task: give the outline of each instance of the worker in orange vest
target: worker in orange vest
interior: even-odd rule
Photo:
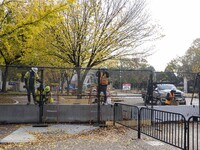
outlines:
[[[109,75],[109,74],[107,70],[107,67],[105,66],[101,68],[100,71],[97,71],[96,76],[98,77],[100,73],[100,89],[98,89],[98,95],[99,93],[99,96],[102,91],[104,95],[104,100],[103,104],[107,104],[107,86],[109,83],[109,79],[108,81]]]
[[[175,94],[176,90],[173,89],[167,94],[165,104],[167,105],[171,105],[173,99],[174,101],[175,97]]]

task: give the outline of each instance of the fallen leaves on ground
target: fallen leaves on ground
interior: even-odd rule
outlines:
[[[14,101],[12,98],[5,96],[0,96],[0,104],[6,104],[15,103],[15,99]]]
[[[64,131],[60,130],[44,132],[42,133],[34,132],[28,133],[33,135],[38,140],[32,141],[34,142],[20,143],[4,144],[0,145],[0,150],[3,149],[30,149],[31,146],[44,147],[45,144],[49,146],[48,147],[47,149],[53,149],[57,147],[57,142],[62,142],[66,143],[66,147],[71,141],[71,143],[74,142],[73,144],[79,143],[79,141],[85,141],[82,143],[85,143],[89,145],[92,143],[105,143],[109,141],[109,143],[116,142],[120,140],[125,135],[128,130],[128,129],[122,126],[117,127],[115,126],[109,126],[107,127],[94,129],[89,131],[76,134],[69,134]]]
[[[0,124],[0,139],[1,139],[8,135],[20,127],[22,125],[18,124],[17,125],[15,124]]]

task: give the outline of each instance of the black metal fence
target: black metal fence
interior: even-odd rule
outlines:
[[[163,111],[147,108],[141,108],[140,111],[140,129],[141,133],[145,134],[159,140],[179,148],[184,149],[186,148],[186,120],[184,116],[180,114],[176,113],[169,112]]]
[[[43,83],[44,86],[50,86],[54,97],[59,100],[60,103],[65,103],[69,99],[74,100],[69,104],[89,104],[96,103],[97,96],[98,80],[97,71],[103,71],[99,68],[75,68],[53,67],[48,67],[34,66],[38,68],[38,74]],[[141,70],[109,68],[107,70],[109,74],[109,84],[107,88],[107,96],[111,98],[115,101],[122,101],[122,97],[116,94],[119,92],[124,93],[139,93],[147,87],[147,82],[149,79],[150,74],[152,74],[152,70]],[[24,77],[27,71],[31,70],[31,66],[6,66],[0,65],[0,95],[5,92],[9,94],[26,94],[26,90],[24,87],[25,83],[24,82]],[[40,83],[38,81],[36,87],[40,87]]]
[[[139,93],[137,94],[146,93],[148,98],[144,98],[146,103],[151,103],[153,95],[153,84],[149,89],[149,83],[167,81],[174,84],[178,88],[184,92],[184,77],[187,77],[188,81],[188,89],[191,93],[195,84],[196,73],[180,73],[176,74],[172,72],[154,72],[151,70],[146,69],[141,70],[137,69],[138,70],[123,68],[123,66],[119,68],[108,68],[107,70],[110,76],[109,77],[108,94],[112,99],[121,100],[120,96],[116,94],[117,92],[132,93]],[[71,99],[77,99],[78,96],[82,98],[88,99],[89,102],[94,102],[97,95],[95,91],[98,85],[98,78],[96,74],[100,69],[98,68],[75,68],[53,67],[47,67],[35,66],[39,69],[38,73],[40,77],[43,81],[45,85],[49,85],[54,93],[64,94],[65,98],[70,96]],[[31,66],[6,66],[0,65],[0,91],[4,92],[8,91],[22,93],[27,91],[23,88],[24,84],[24,76],[27,71],[31,69]],[[39,83],[36,85],[39,86]]]
[[[151,137],[171,145],[181,149],[188,150],[198,150],[200,141],[199,137],[200,133],[200,117],[198,116],[194,116],[190,117],[187,121],[185,118],[182,114],[164,111],[157,110],[149,108],[143,107],[140,108],[136,106],[128,105],[120,103],[115,103],[114,108],[114,124],[118,123],[125,126],[135,130],[138,132],[138,138],[140,138],[142,133],[143,134],[144,134]]]
[[[123,104],[115,103],[114,106],[114,124],[115,122],[117,123],[138,131],[140,130],[139,112],[139,108],[135,106]],[[138,134],[138,138],[140,138],[140,134]]]
[[[188,120],[188,135],[187,133],[188,138],[187,145],[188,145],[188,149],[195,150],[196,150],[200,149],[200,137],[199,139],[200,133],[200,116],[191,116]]]
[[[41,78],[41,74],[43,71],[43,79],[45,84],[48,85],[58,85],[60,91],[65,92],[68,90],[77,90],[81,89],[86,90],[97,83],[97,79],[96,72],[101,69],[97,68],[78,68],[46,67],[42,67],[38,66],[38,73]],[[146,88],[147,84],[148,79],[149,81],[149,76],[152,72],[153,71],[147,69],[145,70],[123,69],[119,69],[109,68],[107,70],[110,76],[109,77],[109,81],[111,88],[124,90],[123,89],[123,85],[126,84],[130,84],[130,89],[126,89],[129,90],[140,90]],[[16,91],[20,91],[24,90],[19,86],[24,82],[24,77],[25,73],[31,69],[31,66],[0,66],[0,89],[2,89],[3,83],[5,79],[7,85],[5,90]]]
[[[162,72],[153,72],[152,70],[144,69],[129,69],[121,67],[122,68],[108,68],[107,70],[110,75],[109,79],[110,83],[114,89],[119,89],[123,90],[123,88],[127,89],[126,85],[130,83],[130,89],[127,90],[132,90],[139,91],[147,88],[148,81],[150,78],[151,74],[153,82],[167,81],[173,83],[181,90],[183,90],[184,77],[187,77],[188,81],[188,90],[192,93],[193,89],[196,73],[184,73]],[[77,68],[47,67],[43,67],[37,66],[39,70],[39,74],[41,78],[41,73],[43,70],[44,76],[43,75],[45,84],[59,85],[59,89],[62,91],[83,88],[84,90],[91,87],[92,85],[97,84],[97,78],[96,73],[100,68]],[[30,70],[31,66],[6,66],[0,65],[0,89],[2,89],[3,80],[6,80],[8,86],[7,87],[8,90],[16,91],[20,91],[21,89],[19,86],[20,82],[23,82],[23,78],[26,72],[26,71]]]

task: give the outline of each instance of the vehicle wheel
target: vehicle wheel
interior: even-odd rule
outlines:
[[[160,99],[159,98],[156,102],[156,105],[162,105],[162,103]]]

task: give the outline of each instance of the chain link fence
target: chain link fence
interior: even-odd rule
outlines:
[[[118,69],[108,68],[107,70],[109,74],[109,83],[107,89],[107,95],[111,97],[114,100],[120,100],[119,93],[125,93],[123,96],[130,94],[142,94],[145,92],[150,95],[149,99],[151,100],[153,96],[153,90],[155,90],[154,83],[170,83],[174,84],[177,88],[186,93],[194,93],[198,93],[198,86],[197,73],[188,73],[158,72],[154,72],[150,70],[145,70],[123,69],[124,68]],[[57,95],[62,95],[66,97],[70,97],[76,99],[87,99],[86,103],[90,103],[94,102],[97,94],[98,78],[96,74],[98,70],[101,71],[99,68],[73,68],[51,67],[45,67],[35,66],[39,68],[38,72],[39,76],[43,82],[44,86],[49,85],[53,93]],[[11,94],[25,94],[26,90],[24,87],[24,74],[32,68],[29,66],[0,66],[0,87],[1,93],[8,92]],[[36,88],[40,86],[40,83],[37,83]]]

